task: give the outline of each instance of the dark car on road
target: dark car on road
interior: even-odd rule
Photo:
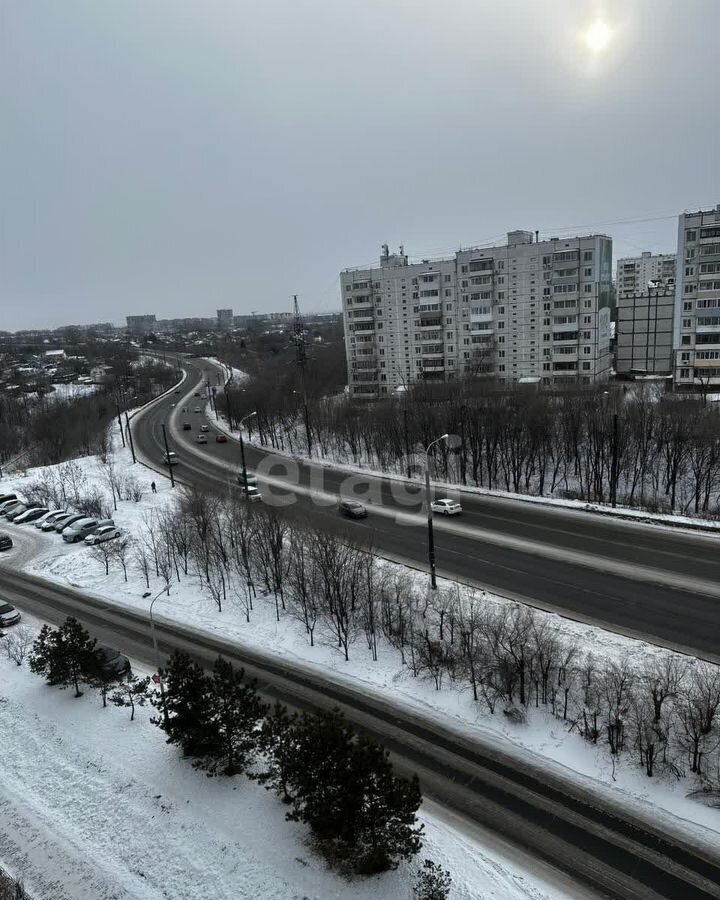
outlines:
[[[13,545],[13,541],[9,535],[4,533],[0,533],[0,551],[11,549]]]
[[[349,500],[345,500],[340,503],[339,510],[341,514],[349,518],[358,519],[367,517],[368,513],[366,507],[362,504],[356,501]]]
[[[187,431],[190,430],[191,430],[191,424],[188,422],[184,422],[183,425],[183,430]]]

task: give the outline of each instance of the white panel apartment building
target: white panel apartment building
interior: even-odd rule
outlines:
[[[674,287],[676,276],[676,254],[653,254],[646,250],[640,257],[621,258],[617,261],[616,276],[616,288],[618,295],[622,293],[645,293],[651,283],[653,287],[661,286]]]
[[[695,385],[720,384],[720,203],[714,209],[679,215],[678,230],[678,268],[675,301],[674,342],[674,379],[677,387],[689,388]]]
[[[410,264],[401,246],[399,254],[390,254],[385,244],[379,267],[347,270],[340,274],[350,392],[355,397],[375,398],[419,379],[451,380],[466,374],[487,374],[509,384],[524,378],[540,378],[544,385],[606,381],[610,370],[609,335],[612,259],[612,239],[602,235],[534,242],[532,231],[510,231],[506,245],[460,251],[452,258]]]

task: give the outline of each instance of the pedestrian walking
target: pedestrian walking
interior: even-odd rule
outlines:
[[[157,493],[155,480],[154,482],[153,480],[151,483],[151,489],[153,494],[155,494]]]

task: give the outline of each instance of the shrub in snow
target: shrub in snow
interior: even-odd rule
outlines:
[[[413,890],[413,897],[417,900],[445,900],[449,897],[452,880],[449,872],[431,860],[425,859],[422,866],[417,872]]]

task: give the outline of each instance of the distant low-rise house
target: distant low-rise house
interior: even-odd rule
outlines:
[[[113,377],[113,370],[111,366],[105,365],[99,365],[90,369],[89,377],[93,384],[104,384],[110,382]]]
[[[67,359],[66,354],[64,349],[45,350],[44,356],[46,361],[51,362],[56,362]]]

